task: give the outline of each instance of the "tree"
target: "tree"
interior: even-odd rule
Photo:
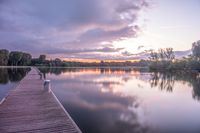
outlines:
[[[193,43],[192,46],[192,53],[193,57],[199,61],[200,59],[200,40],[198,41]]]
[[[9,51],[4,49],[0,50],[0,66],[6,66],[8,64],[9,56]]]
[[[149,68],[153,70],[156,69],[164,70],[165,69],[169,69],[173,66],[171,66],[173,62],[171,62],[175,59],[175,55],[172,48],[168,48],[164,49],[160,49],[156,52],[152,50],[150,52],[150,56],[149,58],[151,62],[150,63]]]
[[[31,64],[31,62],[32,56],[28,53],[21,53],[23,54],[21,59],[19,63],[19,65],[23,66],[27,66]]]
[[[158,61],[159,55],[158,57],[158,53],[152,50],[150,51],[150,55],[149,59],[152,61]]]
[[[45,62],[46,58],[46,55],[41,55],[40,54],[39,59],[41,62]]]
[[[173,51],[173,48],[167,48],[165,49],[159,49],[158,52],[156,52],[152,50],[150,51],[150,55],[149,59],[152,61],[173,61],[171,60],[175,59],[175,55]]]
[[[159,49],[158,54],[159,61],[160,60],[162,61],[165,60],[166,56],[165,55],[165,49]]]
[[[14,51],[10,53],[9,56],[9,63],[11,66],[16,65],[17,66],[22,58],[23,54],[22,52]]]
[[[168,61],[171,61],[175,59],[175,55],[173,49],[174,48],[166,48],[164,51],[165,56]]]

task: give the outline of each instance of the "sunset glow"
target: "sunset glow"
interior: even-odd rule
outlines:
[[[47,54],[49,59],[53,59],[57,57],[66,60],[96,61],[103,60],[135,60],[144,58],[146,55],[141,55],[145,50],[171,47],[176,51],[186,51],[191,49],[191,44],[199,39],[200,31],[199,20],[200,4],[200,0],[158,0],[124,0],[101,0],[103,1],[95,0],[94,1],[88,0],[84,1],[80,0],[73,1],[73,0],[68,1],[62,0],[58,2],[54,0],[43,0],[42,2],[38,0],[22,0],[18,2],[11,0],[1,1],[0,8],[1,6],[0,18],[1,22],[0,29],[1,27],[0,36],[1,40],[0,47],[5,49],[25,51],[37,56],[42,53]]]

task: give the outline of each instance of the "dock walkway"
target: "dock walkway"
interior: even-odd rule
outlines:
[[[49,133],[53,132],[54,133],[82,133],[78,127],[67,112],[60,103],[55,96],[52,91],[44,90],[43,86],[44,82],[41,78],[36,68],[31,68],[31,70],[25,77],[17,86],[14,90],[13,89],[1,104],[0,107],[0,133]]]

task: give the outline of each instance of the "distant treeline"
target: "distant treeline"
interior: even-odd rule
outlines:
[[[150,62],[149,66],[150,70],[157,71],[164,71],[171,70],[169,71],[178,70],[200,70],[200,41],[199,41],[192,43],[192,53],[188,57],[184,57],[181,59],[176,59],[172,48],[160,49],[157,51],[153,51],[153,49],[150,53],[150,57],[149,58]]]
[[[68,61],[63,61],[58,58],[51,60],[46,59],[46,55],[41,55],[37,58],[32,58],[31,54],[23,52],[17,51],[13,51],[9,52],[9,51],[5,49],[1,49],[3,50],[0,50],[0,66],[37,66],[56,67],[119,67],[130,66],[134,66],[141,67],[148,66],[149,62],[149,61],[142,60],[135,62],[128,61],[120,62],[113,61],[113,62],[102,61],[100,62],[86,62]]]
[[[32,58],[31,54],[17,51],[8,52],[10,51],[3,49],[1,50],[0,51],[0,66],[27,66],[31,64],[31,60]]]
[[[99,62],[87,62],[67,61],[63,61],[58,58],[51,60],[46,59],[46,55],[41,55],[37,58],[32,58],[31,54],[23,52],[15,51],[10,52],[7,50],[0,50],[0,66],[36,66],[57,67],[124,67],[128,66],[141,67],[148,67],[150,70],[155,71],[162,71],[183,70],[200,70],[200,41],[199,41],[192,43],[192,54],[188,56],[181,59],[176,59],[175,56],[174,52],[172,48],[159,49],[158,51],[152,51],[154,50],[148,51],[149,59],[145,60],[135,61],[128,61],[120,62],[112,61],[114,62],[103,61],[103,60]]]
[[[41,66],[58,67],[124,67],[128,66],[143,67],[148,66],[149,62],[144,60],[142,60],[135,62],[128,61],[120,62],[109,62],[105,61],[97,62],[85,62],[69,61],[63,61],[59,59],[51,60],[40,60],[40,58],[38,59],[33,59],[32,61],[32,65],[35,66]]]

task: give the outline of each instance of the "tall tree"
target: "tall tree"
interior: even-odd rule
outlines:
[[[158,53],[152,50],[150,50],[150,55],[149,59],[152,61],[158,61],[159,58]]]
[[[158,52],[156,52],[152,50],[150,51],[150,55],[149,59],[152,61],[172,61],[175,57],[175,56],[174,52],[172,48],[168,48],[164,49],[159,49]]]
[[[23,55],[23,53],[22,52],[14,51],[10,53],[9,56],[9,65],[14,66],[14,65],[17,66],[21,60]]]
[[[0,66],[6,66],[8,63],[9,55],[9,51],[4,49],[0,50]]]
[[[32,56],[28,53],[22,53],[22,57],[19,63],[19,65],[23,66],[27,66],[31,64],[31,62]]]
[[[200,40],[198,41],[193,43],[192,46],[192,54],[194,58],[195,56],[195,60],[196,58],[199,62],[200,58]]]
[[[171,60],[175,59],[175,55],[173,49],[174,48],[166,48],[164,53],[166,58],[168,61],[173,61]]]
[[[39,58],[40,61],[43,62],[46,60],[46,55],[40,55]]]
[[[165,49],[159,49],[158,53],[159,59],[160,60],[162,61],[165,60],[166,56],[165,55]]]

